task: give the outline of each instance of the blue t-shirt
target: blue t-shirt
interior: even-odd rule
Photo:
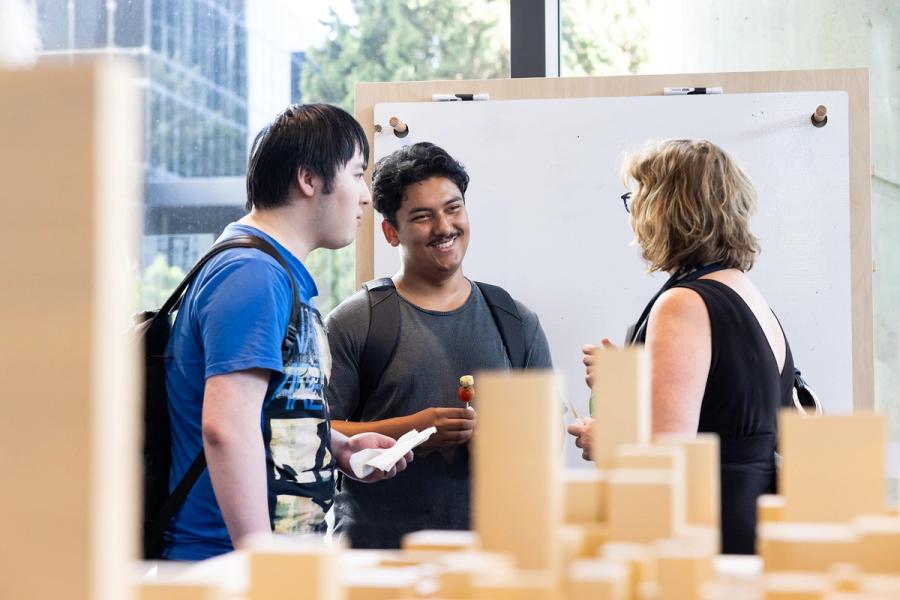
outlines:
[[[238,235],[253,234],[271,243],[285,259],[298,286],[301,305],[296,342],[287,362],[283,362],[282,347],[291,313],[292,295],[290,277],[274,258],[256,249],[241,248],[222,251],[206,264],[186,292],[166,350],[166,376],[172,435],[172,466],[170,472],[170,492],[202,449],[201,426],[202,402],[207,377],[256,368],[270,369],[272,376],[261,415],[261,429],[266,452],[270,520],[274,531],[282,533],[322,532],[325,528],[324,514],[332,504],[334,463],[330,450],[330,422],[323,392],[330,370],[331,358],[319,313],[308,303],[317,293],[315,283],[301,262],[270,236],[251,226],[232,223],[224,231],[219,241]],[[163,556],[175,560],[201,560],[233,549],[207,470],[199,479],[167,528]]]

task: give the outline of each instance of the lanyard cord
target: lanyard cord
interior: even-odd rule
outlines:
[[[655,302],[663,293],[682,282],[693,281],[711,273],[727,269],[729,267],[719,262],[697,267],[684,267],[675,272],[654,296],[646,306],[638,320],[628,331],[626,335],[626,346],[644,342],[646,334],[646,328],[650,313]]]

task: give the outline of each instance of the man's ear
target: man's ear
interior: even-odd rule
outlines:
[[[386,240],[392,247],[397,247],[400,243],[397,230],[387,219],[384,219],[381,224],[381,227]]]
[[[310,197],[314,196],[316,192],[321,185],[321,178],[309,169],[306,167],[302,166],[297,169],[296,173],[295,182],[303,197]]]

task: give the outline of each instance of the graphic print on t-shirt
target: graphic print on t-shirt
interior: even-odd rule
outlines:
[[[330,353],[320,315],[314,308],[303,303],[301,307],[296,344],[285,368],[285,381],[263,408],[264,438],[267,448],[269,499],[273,530],[278,533],[321,533],[326,529],[325,514],[333,502],[334,485],[333,481],[334,461],[330,451],[330,434],[329,411],[324,399],[324,391],[330,372]]]

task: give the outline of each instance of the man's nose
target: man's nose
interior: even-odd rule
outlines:
[[[434,221],[435,225],[435,231],[441,234],[450,234],[455,231],[455,227],[450,220],[446,214],[442,213],[438,213],[438,215]]]

